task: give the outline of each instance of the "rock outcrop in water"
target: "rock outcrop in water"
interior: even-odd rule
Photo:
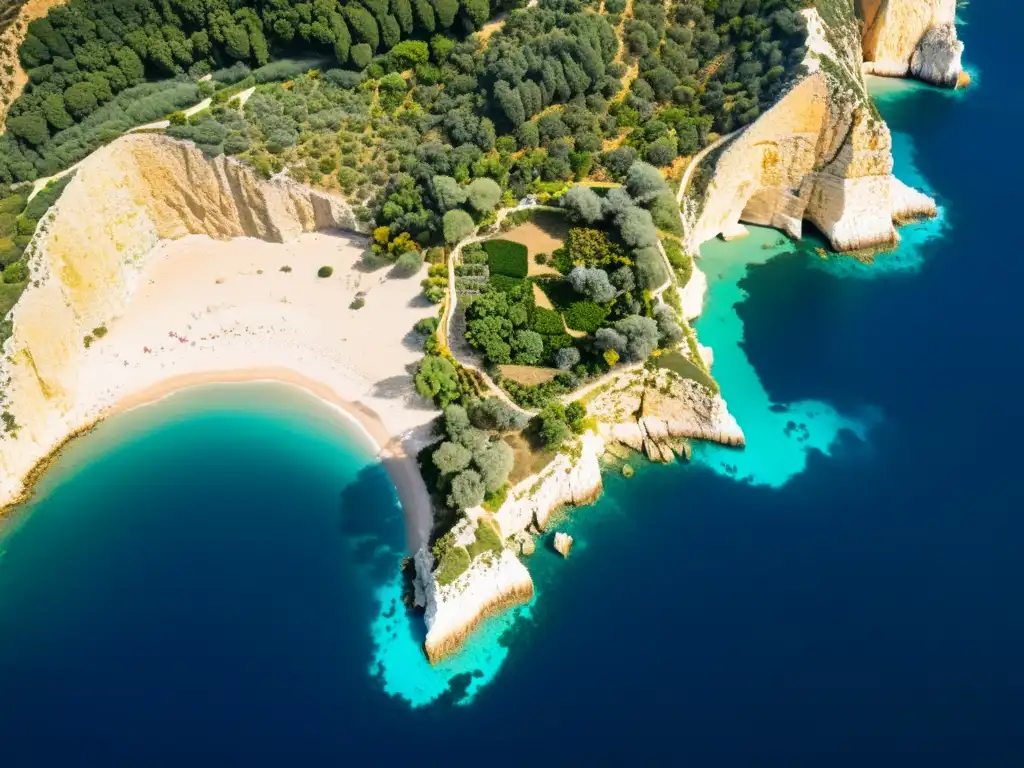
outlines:
[[[250,236],[281,243],[303,232],[332,228],[359,229],[351,209],[341,200],[287,180],[263,181],[248,167],[222,156],[210,160],[191,144],[153,135],[128,135],[93,154],[79,168],[76,175],[41,225],[29,250],[33,281],[12,311],[13,333],[5,345],[0,371],[5,399],[2,408],[15,419],[19,430],[0,439],[0,504],[7,504],[21,493],[22,479],[35,464],[72,433],[94,420],[99,414],[85,412],[76,395],[85,336],[122,313],[130,301],[148,254],[159,241],[199,233],[217,238]]]
[[[958,40],[955,24],[956,0],[857,0],[857,11],[863,23],[863,55],[865,72],[885,76],[904,77],[908,75],[939,86],[954,88],[963,82],[962,63],[963,44]]]
[[[620,379],[606,390],[595,395],[588,404],[588,411],[598,419],[601,432],[609,440],[645,454],[651,461],[666,462],[689,454],[687,439],[697,439],[738,447],[746,445],[743,432],[721,397],[695,382],[664,370],[654,372],[638,371],[631,377]]]
[[[553,542],[554,549],[564,557],[568,557],[574,541],[573,537],[563,532],[556,532]]]
[[[812,222],[839,252],[895,245],[899,238],[894,222],[936,214],[935,201],[907,188],[894,177],[890,132],[868,97],[862,75],[858,27],[852,15],[843,24],[826,29],[817,11],[804,11],[808,22],[808,75],[795,84],[781,100],[735,138],[705,160],[713,169],[708,185],[689,189],[684,213],[690,221],[688,248],[694,253],[701,243],[719,234],[735,231],[740,221],[779,229],[795,238],[802,237],[804,220]]]

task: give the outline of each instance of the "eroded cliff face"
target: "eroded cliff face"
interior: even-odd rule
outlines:
[[[604,453],[604,439],[588,432],[581,439],[577,456],[560,454],[538,474],[524,480],[511,489],[505,501],[495,514],[490,515],[481,508],[467,510],[466,516],[453,530],[455,545],[468,546],[474,541],[477,522],[485,518],[497,525],[505,545],[499,555],[488,552],[477,555],[466,570],[450,584],[439,586],[433,572],[435,559],[425,546],[414,557],[417,574],[415,582],[416,602],[424,608],[427,631],[425,650],[431,661],[436,662],[458,649],[479,623],[487,616],[529,600],[533,595],[533,583],[528,570],[507,542],[511,538],[530,544],[522,549],[527,554],[533,551],[531,531],[544,530],[553,512],[563,506],[589,504],[599,496],[602,486],[599,458]]]
[[[808,24],[808,72],[776,105],[724,146],[716,161],[712,156],[704,162],[715,163],[712,179],[706,190],[695,189],[684,205],[684,216],[689,220],[688,247],[695,253],[701,243],[719,234],[736,232],[739,221],[778,228],[796,239],[802,237],[804,221],[811,221],[829,240],[837,252],[888,246],[898,242],[899,237],[893,221],[936,214],[935,202],[921,193],[913,193],[892,176],[891,134],[870,102],[862,76],[857,25],[852,15],[846,24],[826,29],[817,11],[804,11]]]
[[[600,431],[608,440],[625,445],[657,462],[672,461],[676,456],[689,456],[687,440],[698,439],[738,447],[745,446],[744,434],[721,396],[690,380],[664,370],[651,371],[639,370],[631,376],[619,379],[610,387],[594,396],[588,404],[588,411],[599,420]]]
[[[13,416],[20,429],[0,439],[0,505],[18,495],[24,474],[72,432],[93,421],[99,414],[84,412],[76,398],[79,370],[84,350],[83,337],[125,311],[148,254],[159,241],[197,233],[219,238],[250,236],[281,243],[305,231],[330,228],[358,229],[354,215],[343,201],[288,181],[262,181],[248,167],[226,158],[207,159],[193,145],[154,135],[129,135],[89,156],[40,227],[30,248],[33,281],[12,312],[13,334],[5,345],[0,377],[6,397],[2,408]]]
[[[955,25],[956,0],[856,0],[857,12],[863,23],[863,48],[864,68],[866,72],[880,75],[902,77],[909,75],[943,87],[955,87],[961,83],[963,44],[958,40]]]

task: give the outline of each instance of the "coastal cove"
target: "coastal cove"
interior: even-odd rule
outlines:
[[[25,504],[0,521],[0,754],[9,765],[77,764],[178,766],[195,760],[260,767],[348,763],[498,766],[575,761],[585,764],[678,762],[719,766],[1019,766],[1024,758],[1017,732],[1024,703],[1024,574],[1016,442],[1024,421],[1014,406],[1024,308],[1018,298],[1024,266],[993,221],[1015,220],[1012,180],[1024,172],[1017,153],[1000,154],[982,137],[1022,116],[1006,54],[1024,10],[977,5],[960,31],[971,56],[972,89],[953,93],[909,82],[871,78],[870,89],[892,133],[896,177],[938,202],[938,217],[901,227],[899,248],[863,261],[832,253],[809,224],[800,243],[755,225],[744,239],[704,242],[697,265],[708,277],[703,313],[693,326],[714,355],[712,371],[748,441],[744,450],[695,442],[692,461],[659,466],[631,456],[632,477],[608,464],[598,502],[558,514],[526,561],[535,587],[531,601],[484,621],[461,650],[433,666],[425,659],[423,618],[403,605],[402,560],[424,535],[407,500],[419,492],[390,460],[396,423],[352,402],[387,401],[384,375],[331,379],[339,367],[269,368],[242,342],[219,347],[240,364],[216,371],[211,350],[189,357],[191,374],[167,377],[160,367],[187,348],[183,342],[136,374],[97,427],[66,446]],[[116,372],[124,349],[139,350],[139,339],[116,327],[94,353]],[[246,264],[230,273],[235,284],[280,286]],[[337,357],[369,355],[373,347],[347,333]],[[274,343],[280,355],[307,319],[291,320]],[[567,559],[552,548],[556,529],[576,540]],[[307,296],[322,287],[313,277],[319,254],[304,264]],[[403,293],[402,309],[430,314]],[[322,235],[305,234],[301,243],[323,248]],[[182,248],[209,248],[207,240],[188,238]],[[239,238],[244,248],[272,247]]]

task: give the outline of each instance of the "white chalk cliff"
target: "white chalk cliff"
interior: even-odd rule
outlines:
[[[906,188],[892,174],[891,134],[869,99],[861,70],[860,31],[852,13],[844,24],[827,29],[815,9],[803,12],[808,24],[807,72],[775,105],[704,161],[714,168],[710,183],[703,189],[692,185],[684,202],[684,216],[688,220],[687,247],[694,254],[701,243],[719,234],[736,231],[738,222],[775,227],[798,239],[803,235],[803,221],[810,221],[827,236],[835,250],[846,251],[895,245],[900,239],[895,224],[906,219],[936,214],[934,200]]]
[[[84,411],[77,397],[84,336],[125,312],[147,258],[159,241],[198,233],[220,238],[250,236],[279,243],[311,230],[359,227],[350,207],[337,198],[286,180],[263,181],[250,168],[223,156],[208,160],[194,145],[154,135],[128,135],[92,154],[81,166],[57,203],[42,221],[29,248],[32,282],[12,311],[13,334],[4,346],[0,375],[4,397],[0,409],[12,415],[20,429],[0,437],[0,506],[11,502],[22,492],[22,479],[42,459],[71,434],[93,422],[101,414]]]
[[[450,584],[439,585],[433,573],[434,557],[426,546],[413,557],[416,566],[415,595],[417,604],[424,608],[427,631],[425,650],[431,661],[436,661],[457,650],[484,617],[528,600],[533,596],[533,582],[526,568],[506,542],[499,556],[486,552],[473,558],[468,568]],[[453,530],[455,543],[465,545],[472,542],[477,521],[487,518],[498,524],[502,540],[529,538],[531,530],[543,530],[553,512],[566,505],[578,506],[592,502],[600,495],[602,485],[599,458],[604,451],[604,440],[591,432],[580,439],[578,456],[560,454],[538,474],[525,479],[512,488],[502,506],[491,516],[481,508],[471,509]]]
[[[962,83],[962,63],[963,43],[958,39],[955,24],[956,0],[857,0],[857,11],[863,25],[863,55],[865,72],[885,76],[904,77],[909,75],[936,85],[953,88]]]

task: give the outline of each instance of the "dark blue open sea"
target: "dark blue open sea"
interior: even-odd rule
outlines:
[[[0,531],[0,765],[9,766],[353,765],[664,764],[706,766],[1024,766],[1024,505],[1021,500],[1020,392],[1024,344],[1024,263],[1017,236],[1023,163],[1014,135],[1024,116],[1014,60],[1024,10],[1009,2],[972,5],[962,32],[976,86],[957,95],[890,81],[878,87],[881,107],[895,135],[898,175],[936,195],[943,209],[940,220],[906,229],[903,249],[867,267],[756,231],[746,241],[707,244],[701,264],[712,285],[699,336],[716,350],[715,372],[751,443],[745,453],[702,447],[689,466],[643,467],[632,480],[609,477],[604,498],[565,524],[579,544],[566,562],[542,547],[531,563],[539,591],[533,604],[489,623],[464,653],[435,670],[417,652],[423,630],[397,602],[404,527],[392,485],[347,426],[307,396],[269,384],[198,389],[117,418],[74,444],[45,478],[34,501]]]

